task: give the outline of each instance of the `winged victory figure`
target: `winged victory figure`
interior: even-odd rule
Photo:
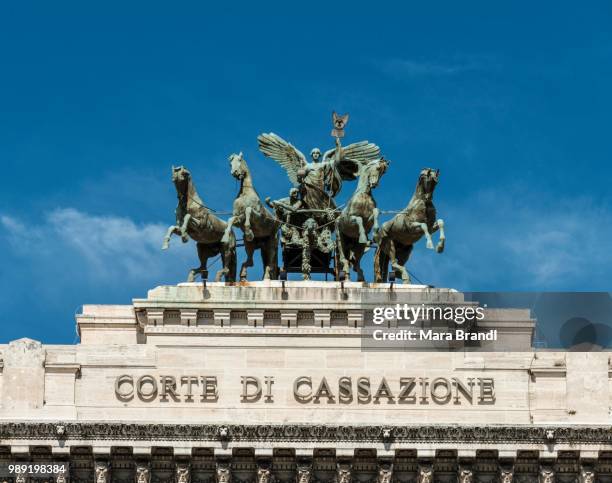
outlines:
[[[343,147],[337,137],[335,147],[325,152],[320,162],[320,151],[316,148],[312,150],[312,162],[308,162],[302,152],[276,134],[272,133],[264,133],[258,136],[259,149],[264,155],[273,159],[285,169],[290,180],[294,187],[299,187],[303,195],[304,206],[308,209],[335,209],[334,197],[339,193],[343,180],[354,180],[358,177],[361,167],[380,157],[380,148],[376,145],[367,141],[362,141]]]

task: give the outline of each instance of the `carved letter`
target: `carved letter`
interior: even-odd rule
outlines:
[[[434,401],[439,404],[445,404],[449,402],[451,397],[451,389],[449,381],[445,378],[439,377],[432,381],[431,388],[431,396]],[[441,394],[437,389],[441,387],[443,390]]]
[[[266,393],[264,397],[266,403],[267,402],[273,402],[272,388],[272,384],[274,384],[274,377],[269,376],[265,376],[264,379],[264,383],[266,387]]]
[[[319,398],[323,397],[328,399],[328,403],[334,403],[334,396],[328,383],[325,377],[323,377],[317,390],[313,398],[313,403],[319,403]]]
[[[478,378],[478,382],[480,386],[479,404],[493,404],[495,401],[494,380],[491,378]]]
[[[262,390],[260,380],[256,377],[249,376],[241,377],[242,389],[241,402],[255,402],[260,399],[262,394]],[[255,392],[249,393],[249,386],[255,387]]]
[[[409,403],[413,404],[416,403],[416,397],[413,393],[416,386],[415,378],[411,377],[401,377],[400,380],[400,385],[401,391],[398,397],[399,403]]]
[[[353,398],[352,381],[350,377],[340,377],[338,381],[339,393],[339,402],[342,403],[348,404],[352,402]]]
[[[387,403],[390,404],[394,403],[394,396],[385,378],[383,377],[377,390],[373,398],[375,403],[379,403],[381,397],[387,398]]]
[[[140,399],[144,401],[150,401],[156,397],[158,391],[157,386],[157,382],[152,376],[148,375],[142,375],[137,381],[136,387],[137,393]],[[145,392],[144,387],[147,383],[151,385],[151,389],[149,392]]]
[[[133,377],[128,375],[122,375],[116,378],[115,385],[115,393],[118,399],[125,401],[130,401],[134,396],[134,384]],[[122,389],[123,386],[127,386],[128,388]]]
[[[371,393],[370,382],[369,378],[365,377],[361,377],[357,380],[358,396],[358,402],[364,404],[368,404],[371,400]]]
[[[168,402],[168,395],[170,395],[174,401],[178,402],[180,399],[176,391],[176,380],[174,376],[160,376],[161,391],[160,396],[160,400],[164,402]]]
[[[202,384],[202,393],[201,402],[216,402],[218,399],[217,380],[217,376],[201,376]]]
[[[194,385],[198,385],[198,376],[181,376],[181,384],[187,386],[187,391],[185,395],[185,402],[192,402],[194,401],[192,389]]]
[[[294,382],[293,390],[294,396],[297,401],[301,403],[306,403],[312,401],[312,381],[311,377],[306,376],[302,376],[297,378]],[[307,393],[300,392],[300,386],[307,386],[311,390]]]
[[[428,404],[427,390],[429,383],[428,378],[419,378],[419,383],[421,386],[421,395],[420,400],[421,404]]]
[[[460,404],[459,393],[462,393],[465,398],[472,404],[473,403],[474,383],[474,378],[468,378],[467,386],[462,383],[458,378],[453,377],[451,380],[454,388],[455,389],[454,404]]]

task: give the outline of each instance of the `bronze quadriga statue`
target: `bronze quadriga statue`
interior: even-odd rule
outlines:
[[[405,265],[416,242],[425,235],[428,248],[434,249],[431,234],[439,230],[440,236],[436,251],[443,252],[445,240],[443,220],[436,218],[433,193],[438,181],[439,171],[427,168],[421,171],[415,192],[407,207],[379,228],[379,210],[372,194],[390,163],[380,156],[380,147],[367,141],[341,146],[349,116],[333,113],[333,134],[336,146],[322,154],[318,148],[312,149],[310,161],[295,147],[274,133],[265,133],[258,136],[259,149],[264,155],[273,159],[285,169],[292,184],[288,197],[273,201],[268,197],[265,201],[274,213],[266,209],[253,185],[253,178],[242,153],[229,156],[231,175],[240,181],[240,189],[233,203],[232,215],[226,223],[217,217],[206,207],[198,196],[188,171],[184,167],[173,168],[173,179],[179,200],[176,212],[177,223],[168,229],[162,248],[167,248],[172,234],[179,235],[185,243],[190,238],[196,241],[201,266],[190,271],[188,280],[193,280],[197,273],[207,278],[207,260],[220,254],[223,268],[216,275],[216,282],[224,276],[227,282],[236,281],[236,240],[231,227],[236,226],[242,231],[246,257],[239,274],[241,281],[247,281],[247,268],[253,266],[254,251],[260,250],[263,263],[263,279],[278,278],[278,245],[280,240],[284,273],[290,272],[301,273],[304,279],[310,279],[312,273],[333,274],[337,280],[347,278],[352,267],[359,281],[365,281],[361,258],[374,242],[378,244],[374,264],[375,279],[379,282],[387,280],[389,262],[395,275],[410,284],[410,278]],[[355,192],[340,212],[334,200],[344,182],[358,180]]]
[[[378,221],[379,211],[371,191],[378,186],[380,179],[387,169],[388,161],[382,158],[362,166],[356,190],[348,202],[337,220],[337,248],[340,268],[348,278],[349,272],[349,265],[351,265],[358,276],[358,281],[364,281],[365,277],[360,264],[361,258],[370,244],[368,236],[372,228],[377,232],[379,226]]]
[[[172,180],[177,191],[178,203],[176,210],[176,225],[170,226],[164,239],[162,249],[168,249],[171,236],[175,234],[181,237],[183,242],[187,242],[189,237],[196,242],[197,252],[201,265],[189,272],[188,281],[194,281],[196,274],[200,274],[203,279],[207,278],[207,262],[209,258],[221,255],[222,269],[217,272],[215,280],[219,282],[223,276],[226,282],[233,282],[236,278],[236,239],[230,226],[216,216],[203,203],[196,190],[189,171],[182,167],[172,167]]]
[[[415,191],[407,207],[388,221],[383,224],[376,238],[378,244],[374,268],[376,282],[382,282],[387,280],[389,262],[396,276],[401,278],[404,283],[410,283],[410,277],[405,265],[413,249],[414,244],[425,235],[427,248],[434,249],[431,234],[440,229],[440,235],[436,250],[440,254],[444,249],[445,244],[444,223],[442,219],[436,219],[436,210],[433,204],[433,193],[437,185],[439,177],[439,170],[426,168],[421,171]]]
[[[242,153],[229,155],[232,176],[240,181],[240,190],[233,204],[233,211],[232,216],[228,221],[226,231],[222,240],[229,240],[232,226],[237,225],[244,233],[244,243],[247,259],[242,265],[240,273],[240,280],[247,281],[247,268],[253,266],[253,257],[255,250],[260,249],[264,267],[264,279],[277,279],[278,265],[278,235],[279,223],[276,219],[265,207],[254,188],[250,171]]]

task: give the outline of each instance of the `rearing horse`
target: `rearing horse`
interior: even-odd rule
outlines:
[[[278,258],[278,232],[279,224],[273,215],[266,209],[253,186],[251,174],[242,153],[229,155],[232,176],[240,181],[240,190],[233,204],[233,211],[232,216],[228,221],[226,232],[222,240],[230,236],[232,225],[238,226],[244,232],[244,242],[247,259],[241,266],[240,281],[247,281],[247,267],[253,266],[253,254],[256,249],[260,249],[264,268],[264,279],[273,279],[277,278]]]
[[[190,172],[184,167],[172,167],[172,180],[177,191],[178,203],[176,210],[176,225],[169,227],[163,242],[162,249],[168,249],[172,233],[181,236],[183,242],[187,242],[190,236],[196,243],[197,251],[201,266],[191,270],[188,277],[188,281],[194,281],[196,273],[201,274],[205,279],[208,258],[220,254],[223,268],[216,274],[215,281],[219,282],[224,275],[226,282],[234,282],[236,275],[236,242],[234,234],[230,226],[228,237],[224,240],[220,240],[227,233],[227,226],[225,222],[217,217],[204,205],[197,192],[193,183]]]
[[[349,272],[350,260],[354,270],[358,275],[358,281],[365,281],[364,275],[360,265],[361,258],[369,244],[368,235],[373,227],[377,233],[379,211],[371,191],[378,186],[380,179],[387,169],[389,162],[383,158],[370,162],[361,168],[357,188],[340,215],[336,221],[337,231],[337,249],[340,269],[348,276]]]
[[[445,242],[444,223],[442,219],[436,219],[436,210],[433,204],[433,194],[439,178],[439,170],[424,168],[420,174],[415,191],[408,205],[404,210],[382,225],[378,238],[378,247],[375,257],[374,269],[376,282],[383,282],[387,280],[389,261],[397,277],[401,276],[403,283],[410,283],[410,275],[404,266],[412,251],[414,245],[424,234],[427,241],[427,248],[434,249],[431,234],[439,230],[440,232],[439,241],[435,249],[439,254],[444,250]]]

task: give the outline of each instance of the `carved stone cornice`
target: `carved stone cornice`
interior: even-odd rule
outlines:
[[[608,426],[574,427],[528,426],[392,426],[322,425],[225,425],[151,424],[48,422],[0,422],[0,439],[58,440],[57,425],[63,426],[62,440],[133,440],[137,441],[166,440],[219,441],[222,427],[228,441],[253,442],[349,442],[362,443],[388,441],[401,442],[470,443],[480,442],[509,443],[548,443],[547,432],[554,431],[556,443],[597,443],[612,444],[612,428]]]

